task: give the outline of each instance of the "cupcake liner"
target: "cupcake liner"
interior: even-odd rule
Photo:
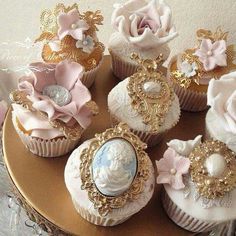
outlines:
[[[126,62],[119,57],[117,56],[110,50],[110,53],[112,61],[112,68],[114,75],[120,79],[121,80],[123,80],[137,72],[138,67],[139,67],[138,65],[127,62]]]
[[[138,131],[134,129],[130,128],[131,131],[136,135],[145,143],[149,146],[147,147],[152,147],[160,143],[164,136],[169,130],[167,130],[163,132],[155,134],[150,133],[148,132]],[[121,121],[118,120],[116,116],[115,116],[110,113],[110,116],[111,124],[113,127],[121,122]],[[180,121],[178,120],[179,121],[175,122],[171,128],[172,128]]]
[[[122,219],[114,219],[107,217],[103,217],[91,214],[90,212],[82,207],[77,203],[76,203],[74,199],[72,199],[74,206],[79,214],[86,220],[96,225],[105,226],[114,226],[122,223],[128,219],[130,218],[130,216]]]
[[[182,210],[169,198],[169,197],[165,190],[162,195],[162,198],[163,206],[167,214],[172,221],[181,227],[189,231],[194,232],[199,232],[197,233],[203,232],[207,232],[211,230],[216,226],[220,224],[221,223],[215,222],[205,221],[199,220],[189,215]]]
[[[12,119],[14,127],[18,134],[25,147],[34,154],[43,157],[57,157],[62,156],[68,153],[73,150],[78,143],[78,140],[71,140],[65,137],[54,139],[49,140],[45,140],[27,135],[19,129],[17,124],[16,123],[15,119]]]
[[[191,90],[180,87],[179,85],[173,82],[170,78],[170,67],[173,62],[177,60],[177,56],[174,56],[170,61],[168,65],[167,72],[167,78],[171,84],[175,92],[179,99],[181,109],[185,111],[197,112],[206,110],[208,108],[207,103],[207,95],[208,94],[199,92],[191,91]]]
[[[93,84],[96,78],[98,70],[99,70],[102,64],[103,60],[104,59],[102,59],[97,66],[98,67],[96,67],[93,69],[89,71],[85,72],[83,78],[82,77],[81,81],[87,88],[90,88]]]

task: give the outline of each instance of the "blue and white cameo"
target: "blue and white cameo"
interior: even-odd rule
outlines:
[[[93,179],[98,190],[104,195],[115,197],[116,196],[122,195],[125,191],[129,189],[135,177],[137,170],[137,158],[136,153],[132,145],[127,141],[121,138],[116,138],[109,141],[102,145],[95,155],[92,164],[92,169]]]

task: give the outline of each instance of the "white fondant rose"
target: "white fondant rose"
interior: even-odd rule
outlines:
[[[218,80],[211,80],[209,84],[207,97],[208,101],[208,105],[210,105],[212,109],[217,115],[223,127],[227,132],[231,132],[236,135],[236,72],[233,72],[223,76]]]
[[[152,0],[148,3],[147,1],[143,0],[131,0],[123,5],[116,6],[112,16],[112,24],[115,29],[123,35],[128,42],[143,48],[150,48],[158,46],[168,42],[178,35],[177,34],[175,27],[172,22],[172,17],[171,10],[169,6],[165,4],[163,0]]]

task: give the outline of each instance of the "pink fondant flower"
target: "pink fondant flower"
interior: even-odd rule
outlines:
[[[170,148],[169,147],[165,153],[164,152],[164,157],[160,161],[156,161],[156,164],[159,175],[157,178],[157,183],[168,184],[170,184],[172,188],[176,189],[177,190],[182,189],[185,187],[182,176],[185,174],[187,174],[190,166],[190,161],[189,159],[179,155],[174,149]]]
[[[2,100],[1,102],[0,100],[0,129],[4,121],[5,117],[8,107],[6,102]]]
[[[27,94],[29,99],[33,102],[33,107],[37,110],[45,112],[50,120],[59,119],[68,124],[73,124],[77,121],[84,129],[90,124],[92,112],[84,105],[91,100],[91,95],[87,88],[82,83],[80,80],[82,78],[84,70],[80,64],[73,62],[66,61],[61,62],[58,64],[34,63],[30,65],[31,69],[35,76],[21,78],[19,82],[19,90],[23,91]]]
[[[215,67],[220,66],[227,66],[226,44],[225,40],[220,40],[213,43],[212,42],[210,39],[203,39],[201,43],[200,47],[195,53],[199,58],[199,59],[203,64],[205,70],[208,71],[213,70]]]
[[[66,35],[70,35],[71,36],[75,39],[78,40],[82,40],[84,35],[84,32],[89,29],[89,25],[83,20],[81,20],[78,12],[75,8],[67,13],[63,13],[59,15],[58,19],[58,23],[59,27],[58,34],[59,39],[62,40]]]

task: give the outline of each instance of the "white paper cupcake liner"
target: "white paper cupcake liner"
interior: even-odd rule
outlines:
[[[139,66],[128,62],[123,61],[122,59],[117,56],[110,50],[110,53],[112,61],[112,68],[114,75],[120,79],[121,80],[123,80],[137,72],[137,70]]]
[[[43,157],[57,157],[62,156],[68,153],[73,150],[78,143],[79,140],[71,140],[67,138],[64,137],[50,140],[45,140],[27,135],[19,129],[17,124],[16,123],[15,119],[12,119],[14,127],[20,138],[25,147],[34,154]]]
[[[128,219],[130,218],[130,216],[122,219],[113,219],[108,217],[104,217],[98,216],[92,214],[87,210],[82,207],[72,199],[74,206],[79,214],[86,220],[96,225],[105,226],[114,226],[122,223]]]
[[[203,221],[195,218],[189,215],[182,210],[169,198],[169,197],[165,190],[162,195],[162,198],[163,206],[167,214],[172,221],[181,227],[189,231],[194,232],[199,232],[197,233],[210,231],[216,226],[220,224],[217,222]]]
[[[167,130],[163,132],[155,134],[150,133],[148,132],[138,131],[134,129],[130,128],[131,131],[136,135],[145,143],[149,146],[147,147],[152,147],[160,143],[164,136],[169,130]],[[110,113],[110,116],[111,124],[113,127],[121,122],[121,121],[118,120],[117,117],[116,117]],[[172,129],[179,121],[179,120],[173,124],[171,128]]]
[[[81,81],[87,88],[90,88],[93,84],[96,78],[98,71],[100,68],[102,64],[103,60],[104,59],[102,59],[97,66],[98,67],[96,67],[93,69],[89,71],[85,72],[83,78],[82,77]]]

